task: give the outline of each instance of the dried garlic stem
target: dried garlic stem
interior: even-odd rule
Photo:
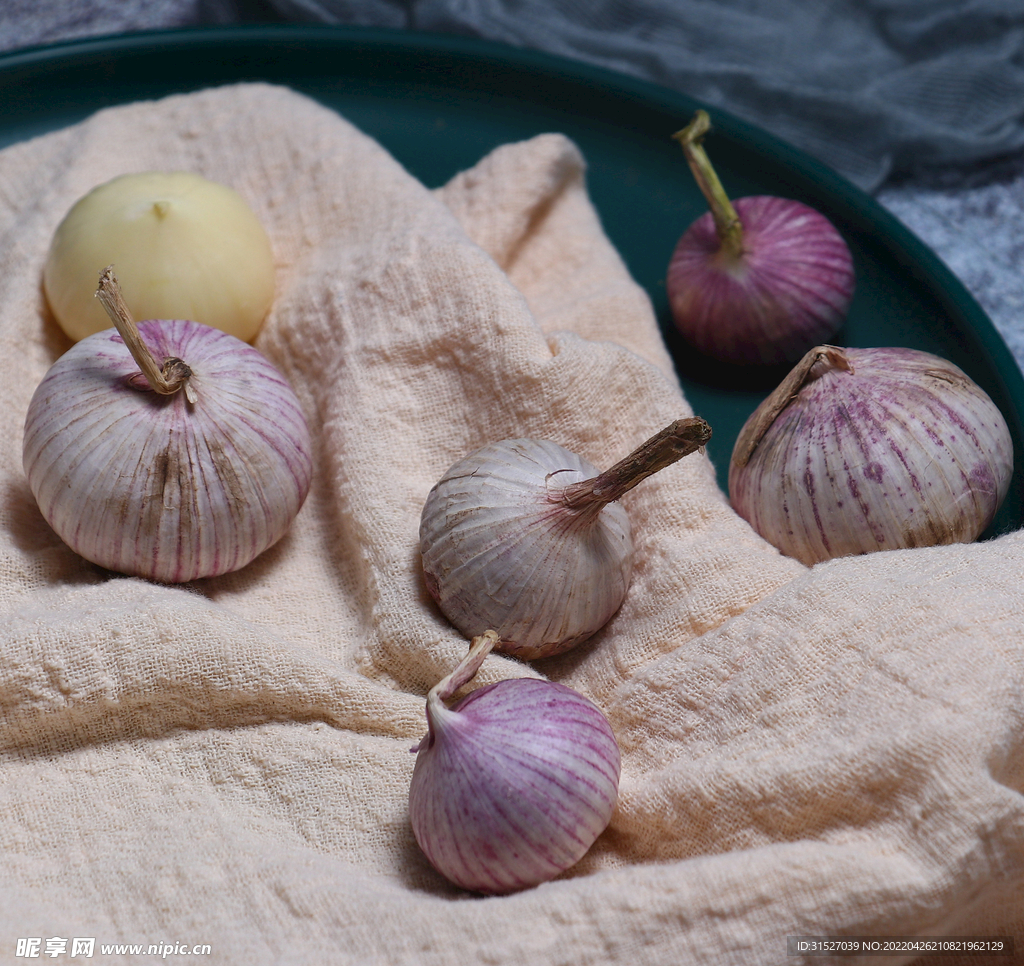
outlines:
[[[723,251],[734,257],[742,256],[744,248],[744,237],[742,224],[703,147],[703,137],[710,131],[710,118],[706,111],[698,110],[690,125],[671,136],[681,144],[689,166],[709,206]]]
[[[713,432],[706,421],[698,417],[677,420],[642,444],[632,453],[598,476],[564,487],[559,500],[565,507],[575,510],[597,509],[610,502],[617,500],[625,493],[651,475],[705,446]]]
[[[96,296],[153,390],[164,395],[171,395],[183,387],[189,403],[196,403],[196,393],[189,380],[193,372],[188,365],[177,357],[170,357],[160,366],[142,339],[137,326],[124,300],[112,266],[108,266],[100,275]]]
[[[454,671],[435,685],[428,694],[428,702],[444,701],[450,699],[458,690],[475,676],[486,657],[500,640],[499,636],[494,630],[487,630],[483,634],[472,639],[470,650]]]
[[[804,385],[817,379],[829,371],[839,369],[853,373],[853,369],[842,348],[822,344],[809,350],[765,401],[764,408],[758,412],[756,418],[744,426],[737,440],[731,462],[740,467],[746,465],[760,441],[778,416],[798,394]]]

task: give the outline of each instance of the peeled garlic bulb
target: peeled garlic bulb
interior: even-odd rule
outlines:
[[[127,316],[117,319],[118,328],[92,334],[74,345],[55,362],[35,391],[26,414],[23,461],[28,483],[42,514],[60,538],[79,555],[109,570],[174,584],[241,569],[283,536],[304,502],[312,477],[311,439],[298,400],[282,374],[258,350],[221,331],[186,320],[148,320],[137,325]],[[101,285],[115,284],[110,274]]]
[[[628,516],[617,499],[642,480],[704,446],[712,432],[703,419],[691,418],[674,422],[606,472],[550,440],[514,439],[491,443],[454,464],[432,488],[421,514],[420,547],[427,588],[451,623],[471,639],[493,628],[502,640],[498,649],[528,660],[560,653],[590,637],[614,615],[625,597],[632,576],[633,546]]]
[[[904,348],[845,348],[821,346],[811,350],[743,426],[734,449],[729,474],[730,500],[735,510],[781,552],[810,564],[849,554],[973,541],[988,527],[1008,490],[1013,468],[1012,440],[1004,418],[989,396],[955,365],[930,353]]]
[[[109,264],[116,264],[126,304],[135,319],[190,319],[226,332],[249,342],[257,333],[273,302],[275,286],[273,253],[266,231],[242,197],[229,187],[188,172],[147,172],[120,176],[93,189],[73,205],[55,231],[42,275],[47,299],[61,328],[75,341],[111,325],[94,296],[98,274]]]
[[[474,640],[469,654],[456,670],[431,690],[427,703],[428,733],[419,746],[410,788],[410,820],[418,843],[434,867],[457,886],[487,894],[505,894],[547,882],[579,861],[607,826],[616,806],[620,773],[620,752],[609,722],[599,708],[578,692],[555,682],[530,678],[506,680],[479,688],[449,708],[443,703],[472,678],[498,637],[490,631]]]

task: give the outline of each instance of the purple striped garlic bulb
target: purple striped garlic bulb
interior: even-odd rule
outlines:
[[[1007,493],[1013,469],[1013,445],[1006,422],[991,398],[955,365],[930,353],[906,348],[843,348],[822,345],[812,349],[748,419],[735,444],[729,472],[730,504],[759,534],[784,553],[809,565],[843,555],[973,541],[987,528]]]
[[[46,521],[70,548],[91,562],[117,572],[174,584],[240,569],[281,538],[304,503],[312,478],[311,440],[296,394],[279,371],[256,349],[220,330],[188,320],[149,320],[136,325],[125,306],[111,269],[105,270],[97,294],[116,326],[84,337],[55,362],[33,394],[25,421],[23,460],[29,486]]]
[[[416,840],[434,868],[461,888],[486,894],[506,894],[547,882],[579,861],[608,825],[617,802],[621,752],[606,717],[590,700],[564,685],[541,679],[511,679],[481,687],[448,708],[444,702],[473,677],[499,637],[490,631],[474,639],[468,655],[455,671],[432,688],[427,699],[428,733],[414,750],[417,756],[410,787],[410,818]]]
[[[706,355],[731,364],[794,364],[807,350],[834,337],[844,320],[856,285],[851,252],[840,234],[823,214],[798,201],[771,196],[753,196],[730,201],[701,144],[710,124],[707,113],[699,110],[690,125],[673,136],[681,143],[691,169],[711,209],[695,221],[679,239],[667,270],[666,287],[674,322],[689,343]]]

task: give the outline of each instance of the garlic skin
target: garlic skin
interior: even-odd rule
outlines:
[[[1008,490],[1013,468],[1012,440],[1004,418],[987,394],[955,365],[930,353],[902,348],[844,348],[821,346],[814,348],[752,415],[739,434],[729,470],[730,504],[758,533],[784,553],[809,565],[843,555],[973,541],[988,527]]]
[[[116,263],[128,309],[136,319],[191,319],[227,332],[246,342],[254,338],[271,306],[275,290],[275,266],[269,238],[260,221],[239,194],[230,188],[187,171],[128,173],[94,188],[74,204],[55,231],[44,267],[43,280],[47,300],[59,325],[73,341],[110,327],[110,322],[94,297],[97,274],[108,265]]]
[[[603,474],[587,461],[551,440],[511,439],[488,444],[453,465],[431,489],[421,514],[420,547],[426,587],[447,619],[469,639],[493,628],[502,639],[498,649],[527,660],[558,654],[586,640],[610,620],[626,596],[631,579],[634,553],[630,522],[618,498],[644,478],[705,445],[712,432],[704,420],[693,418],[675,422]]]
[[[175,584],[240,569],[281,538],[303,504],[312,479],[311,440],[296,394],[278,370],[256,349],[219,330],[184,320],[151,320],[138,324],[138,333],[159,359],[187,360],[190,401],[183,390],[166,394],[153,390],[117,331],[110,329],[84,338],[57,360],[36,389],[26,414],[23,461],[28,483],[45,519],[69,548],[95,564],[125,574]]]
[[[572,689],[550,681],[526,678],[506,680],[477,689],[448,709],[442,701],[457,689],[445,686],[447,678],[431,691],[427,704],[428,734],[416,748],[417,758],[410,786],[410,819],[416,840],[432,865],[448,879],[462,888],[490,895],[506,894],[548,881],[578,862],[608,825],[616,806],[621,764],[619,748],[606,716],[590,701]],[[481,660],[497,636],[476,638],[467,661]]]

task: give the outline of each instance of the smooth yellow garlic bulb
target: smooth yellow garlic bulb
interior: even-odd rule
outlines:
[[[212,326],[247,342],[256,336],[274,298],[274,262],[268,235],[254,213],[235,190],[190,172],[147,172],[120,176],[93,189],[73,205],[55,232],[44,269],[44,290],[57,321],[68,336],[76,341],[111,326],[108,318],[95,296],[98,275],[109,265],[115,266],[127,306],[135,319],[186,319]]]

